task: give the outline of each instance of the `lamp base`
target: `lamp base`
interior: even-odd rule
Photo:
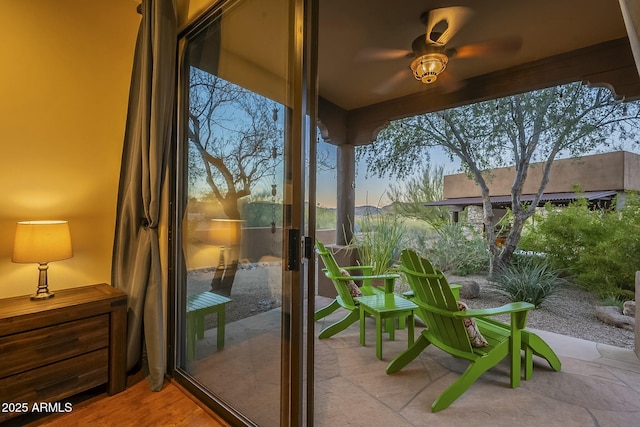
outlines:
[[[32,300],[44,300],[52,298],[55,294],[49,291],[48,287],[47,270],[49,265],[45,262],[39,264],[39,274],[38,287],[36,293],[29,298]]]
[[[55,293],[51,292],[45,292],[41,293],[37,293],[31,296],[30,299],[33,300],[42,300],[49,299],[55,296]]]

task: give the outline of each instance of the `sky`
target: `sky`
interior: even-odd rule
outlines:
[[[356,177],[356,195],[355,206],[361,206],[368,205],[382,207],[390,203],[387,193],[392,180],[388,177],[382,178],[366,176],[366,163],[360,161],[357,166]],[[335,208],[337,204],[336,200],[337,184],[336,169],[328,171],[318,171],[317,180],[317,203],[322,207]],[[444,166],[445,175],[460,173],[460,161],[456,159],[453,164],[442,148],[430,148],[431,166]],[[318,150],[326,150],[332,157],[335,165],[336,147],[327,143],[321,142]],[[640,146],[628,144],[620,148],[640,155]],[[583,155],[595,154],[599,152],[613,151],[614,149],[598,148]],[[560,154],[555,158],[560,159],[569,157],[569,154]],[[416,170],[420,170],[420,165],[416,163]]]
[[[397,179],[386,177],[368,176],[365,160],[358,160],[356,168],[355,191],[355,206],[369,205],[382,207],[391,203],[388,194],[391,183],[402,185]],[[232,141],[236,139],[238,130],[249,128],[254,119],[261,123],[259,119],[264,116],[246,112],[240,105],[230,104],[217,108],[212,122],[218,139],[226,141]],[[317,186],[316,197],[318,205],[322,207],[335,208],[337,204],[337,171],[335,167],[337,154],[337,147],[323,141],[321,136],[317,151],[328,156],[329,163],[333,163],[334,168],[329,170],[317,170]],[[270,196],[273,182],[282,188],[283,181],[283,163],[271,165],[272,170],[258,182],[254,183],[255,187],[251,192],[257,197]],[[460,173],[460,161],[456,159],[452,162],[441,147],[429,147],[430,163],[432,167],[443,166],[445,175]],[[285,119],[282,106],[274,102],[265,99],[264,110],[271,121],[271,110],[280,112],[273,117],[276,122],[276,127],[283,128]],[[207,183],[203,180],[192,184],[189,191],[190,195],[199,196],[212,192]],[[421,159],[418,158],[412,167],[416,172],[416,177],[423,169]],[[283,188],[276,189],[276,198],[281,200]],[[624,149],[631,151],[638,152],[639,145]],[[224,149],[225,145],[221,144],[221,153],[230,154],[230,152]],[[558,154],[557,159],[568,157]],[[616,139],[615,133],[611,135],[612,141]],[[204,137],[208,136],[205,132]]]
[[[355,202],[356,206],[370,205],[383,207],[391,202],[387,196],[391,181],[389,177],[380,178],[376,176],[367,176],[366,171],[366,164],[363,160],[357,163],[356,178],[356,198]],[[318,171],[317,178],[317,203],[322,207],[327,207],[332,208],[336,207],[337,175],[336,168],[328,171]],[[434,166],[444,166],[446,174],[458,173],[460,165],[459,161],[452,163],[442,149],[438,148],[430,149],[431,163]],[[328,143],[320,142],[318,149],[327,152],[335,164],[335,160],[337,151],[336,147]],[[420,169],[421,164],[416,164],[416,170]]]

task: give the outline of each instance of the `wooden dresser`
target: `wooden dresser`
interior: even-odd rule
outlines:
[[[105,283],[89,286],[54,291],[56,296],[48,300],[32,301],[28,295],[24,296],[0,299],[0,405],[0,422],[14,416],[32,412],[33,405],[45,402],[56,402],[82,391],[104,384],[108,394],[114,394],[126,389],[126,373],[127,295]]]

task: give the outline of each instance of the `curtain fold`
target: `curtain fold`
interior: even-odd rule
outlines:
[[[143,0],[141,7],[142,17],[135,50],[120,175],[112,267],[112,285],[128,294],[127,369],[130,370],[142,363],[150,388],[156,392],[162,388],[166,368],[163,300],[163,288],[158,227],[160,219],[162,186],[164,181],[173,128],[175,96],[177,27],[175,11],[172,0]]]

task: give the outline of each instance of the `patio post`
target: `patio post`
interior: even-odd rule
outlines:
[[[346,245],[352,240],[353,234],[353,224],[355,212],[355,146],[347,144],[337,145],[337,200],[336,223],[336,245]]]

